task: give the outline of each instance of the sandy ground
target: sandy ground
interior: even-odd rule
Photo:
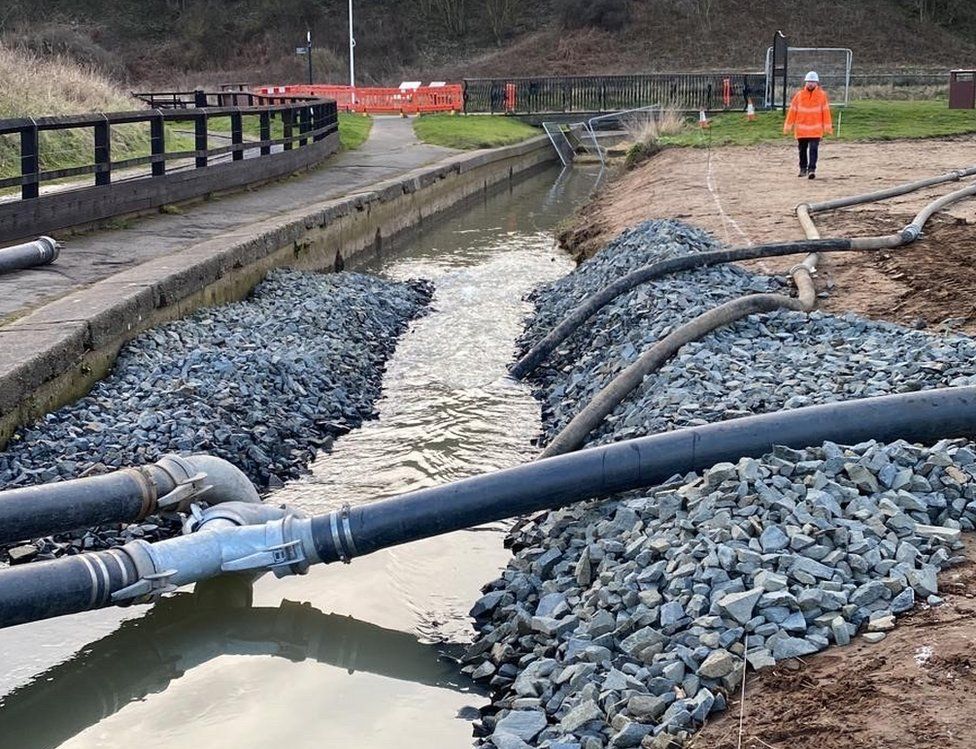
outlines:
[[[747,681],[741,737],[739,728],[741,692],[730,696],[731,708],[700,732],[692,746],[696,749],[821,749],[958,749],[976,747],[976,649],[976,564],[972,561],[940,575],[940,588],[946,604],[935,608],[923,607],[898,621],[898,626],[881,644],[871,645],[859,637],[849,647],[835,648],[813,657],[788,661],[753,676]],[[967,541],[969,560],[976,560],[971,533]]]
[[[580,257],[590,255],[622,230],[650,218],[678,218],[709,230],[720,240],[732,246],[805,237],[793,211],[796,205],[878,190],[976,163],[976,138],[870,143],[824,143],[817,180],[798,179],[792,143],[713,149],[671,149],[663,151],[641,167],[613,181],[581,214],[577,222],[560,236],[565,245]],[[946,322],[976,333],[976,308],[972,292],[976,287],[976,270],[970,258],[976,246],[976,200],[958,204],[932,221],[924,238],[909,248],[891,252],[831,254],[821,266],[817,285],[830,296],[820,301],[820,308],[832,312],[848,311],[922,327]],[[927,201],[960,187],[956,182],[875,204],[815,216],[823,236],[866,236],[891,233],[903,227]],[[766,272],[787,272],[799,256],[756,262],[750,266]]]

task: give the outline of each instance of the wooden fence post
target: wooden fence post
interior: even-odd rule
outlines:
[[[94,146],[95,186],[102,186],[111,184],[111,126],[106,116],[105,121],[95,122],[94,127]]]

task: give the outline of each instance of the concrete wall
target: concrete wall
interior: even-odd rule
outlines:
[[[199,308],[242,299],[275,266],[330,271],[338,264],[354,263],[357,255],[378,250],[397,235],[465,199],[551,163],[557,158],[547,138],[541,137],[514,146],[458,156],[375,185],[361,193],[304,207],[275,218],[240,228],[167,257],[158,258],[66,296],[0,329],[0,450],[18,427],[82,396],[109,371],[121,346],[140,332],[167,321],[182,317]]]
[[[240,161],[226,161],[199,169],[186,169],[151,178],[147,177],[68,191],[43,194],[39,198],[0,203],[0,242],[31,238],[60,229],[96,223],[112,217],[148,211],[159,207],[278,178],[315,166],[339,150],[339,134],[333,133],[322,140],[289,150]]]

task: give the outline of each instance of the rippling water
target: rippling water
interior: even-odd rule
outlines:
[[[145,749],[291,746],[410,747],[470,746],[470,724],[454,717],[459,707],[484,703],[449,658],[472,635],[466,614],[481,588],[508,559],[501,543],[505,525],[493,524],[379,552],[344,566],[318,567],[302,578],[261,579],[251,591],[222,586],[176,596],[152,607],[104,611],[0,631],[0,747],[96,749],[133,744]],[[425,277],[437,285],[431,312],[411,326],[388,365],[378,418],[337,441],[331,453],[320,456],[307,479],[287,485],[275,498],[314,511],[369,501],[531,460],[535,453],[529,442],[539,431],[539,409],[526,388],[503,378],[527,307],[521,298],[536,283],[568,273],[571,261],[553,245],[552,227],[585,197],[596,175],[579,172],[547,172],[484,200],[412,237],[398,251],[355,268],[396,278]]]

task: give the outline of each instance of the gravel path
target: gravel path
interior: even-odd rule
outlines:
[[[0,489],[66,479],[152,462],[167,453],[206,452],[229,460],[242,469],[260,489],[273,489],[304,472],[318,449],[328,449],[333,439],[373,417],[373,404],[379,396],[384,364],[410,321],[424,311],[433,290],[426,281],[399,283],[354,273],[320,274],[276,269],[246,301],[200,311],[183,320],[158,327],[139,336],[123,349],[111,374],[82,399],[52,413],[14,437],[0,457]],[[119,530],[111,529],[81,542],[89,547],[118,541]],[[62,548],[55,544],[41,544],[41,558]],[[151,522],[150,535],[165,532]]]
[[[718,465],[700,475],[677,476],[664,487],[550,513],[513,531],[514,560],[473,609],[481,633],[467,655],[468,671],[494,689],[493,706],[484,712],[479,732],[497,749],[535,746],[556,749],[681,745],[711,713],[723,710],[736,693],[746,666],[759,669],[860,637],[879,642],[895,625],[895,617],[918,605],[939,606],[937,571],[963,561],[961,532],[976,525],[976,448],[957,440],[925,448],[905,444],[819,445],[802,451],[779,448],[765,457]],[[961,335],[941,337],[850,317],[777,313],[747,319],[689,347],[624,402],[590,442],[597,443],[745,415],[857,397],[976,382],[973,340]],[[559,350],[534,380],[544,413],[544,437],[550,437],[641,350],[702,309],[732,296],[777,287],[779,282],[731,267],[687,272],[634,290],[601,312]],[[710,249],[708,238],[693,228],[671,221],[649,222],[625,234],[573,274],[535,292],[536,310],[520,346],[534,344],[578,300],[634,266],[677,253]]]

